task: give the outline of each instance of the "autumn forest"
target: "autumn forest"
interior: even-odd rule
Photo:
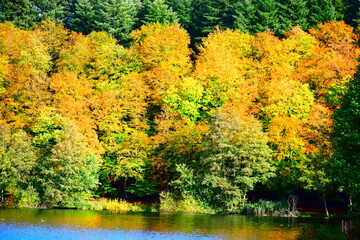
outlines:
[[[224,15],[210,26],[195,21],[196,25],[186,24],[182,14],[167,6],[166,18],[155,19],[155,13],[139,11],[142,21],[133,21],[130,27],[123,22],[118,24],[125,27],[116,32],[101,25],[80,18],[80,10],[72,22],[52,17],[29,22],[30,10],[17,18],[2,11],[0,27],[0,202],[21,207],[51,207],[82,208],[95,199],[100,198],[151,201],[161,198],[174,204],[183,201],[199,207],[199,213],[213,208],[218,212],[240,213],[249,201],[248,192],[273,191],[284,197],[293,194],[300,189],[316,194],[325,201],[327,195],[340,196],[355,209],[360,198],[360,72],[357,68],[360,51],[355,21],[349,21],[351,11],[344,6],[327,21],[288,22],[285,27],[283,17],[268,26],[251,24],[249,17],[238,15],[230,21],[233,25],[227,27]],[[164,1],[145,1],[164,5]],[[0,6],[12,9],[1,1]],[[260,1],[243,1],[248,4]],[[202,22],[211,23],[208,18]]]

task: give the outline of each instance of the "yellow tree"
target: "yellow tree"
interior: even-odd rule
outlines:
[[[6,120],[15,126],[22,127],[28,124],[37,113],[37,107],[48,104],[49,97],[48,88],[48,83],[46,80],[48,72],[51,68],[51,58],[47,46],[42,41],[42,37],[38,32],[30,31],[23,31],[15,27],[9,23],[4,23],[0,25],[0,39],[1,59],[4,64],[1,68],[1,76],[4,89],[2,95],[1,108],[2,114]]]
[[[249,106],[253,100],[257,97],[257,88],[258,80],[254,71],[254,62],[252,58],[253,44],[252,46],[253,37],[248,34],[242,33],[238,31],[222,30],[218,29],[203,40],[203,44],[199,47],[200,53],[195,65],[194,78],[198,78],[204,89],[203,94],[203,108],[210,113],[214,113],[215,109],[229,101],[237,102]]]
[[[331,22],[333,21],[317,25],[317,29],[311,29],[310,33],[317,41],[315,52],[317,52],[312,57],[301,62],[297,71],[298,78],[300,81],[308,83],[315,93],[317,100],[321,103],[330,104],[332,108],[336,108],[344,95],[351,79],[356,70],[356,60],[359,55],[359,49],[355,46],[358,38],[357,35],[353,33],[353,29],[342,21],[338,22]]]
[[[178,87],[183,77],[189,74],[191,70],[191,66],[190,57],[191,51],[189,47],[190,39],[185,30],[176,23],[169,25],[162,25],[159,23],[154,23],[154,24],[142,26],[140,30],[133,31],[131,35],[133,39],[133,51],[140,55],[140,59],[143,64],[141,78],[148,84],[151,91],[151,95],[152,101],[156,104],[162,104],[164,92],[171,86]]]
[[[79,128],[79,130],[84,136],[89,149],[91,149],[94,154],[99,155],[103,153],[103,149],[99,141],[98,136],[95,130],[96,128],[96,124],[92,117],[92,113],[90,109],[90,105],[92,101],[94,93],[93,87],[89,80],[83,76],[77,77],[76,73],[68,72],[63,73],[56,73],[49,79],[50,83],[50,88],[53,93],[52,98],[52,106],[63,116],[73,120]]]

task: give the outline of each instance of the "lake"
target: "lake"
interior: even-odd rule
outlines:
[[[351,234],[346,236],[342,234],[341,219],[327,220],[322,219],[265,217],[230,215],[175,214],[159,213],[113,213],[106,211],[74,210],[45,209],[0,209],[0,240],[9,239],[13,240],[20,239],[28,240],[35,239],[126,239],[134,240],[151,239],[174,239],[178,240],[187,239],[282,239],[291,240],[306,236],[312,239],[359,239],[359,221],[351,221]]]

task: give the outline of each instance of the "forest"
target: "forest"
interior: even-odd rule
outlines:
[[[0,0],[0,201],[5,205],[15,205],[21,207],[51,207],[82,208],[95,199],[139,199],[145,201],[160,198],[167,203],[197,205],[200,213],[213,208],[217,212],[240,213],[249,201],[248,192],[272,191],[284,196],[293,194],[300,189],[318,194],[324,201],[329,194],[341,196],[355,209],[359,207],[360,183],[360,71],[357,60],[360,54],[357,25],[359,1],[322,1],[318,0],[280,1],[180,0],[174,1],[154,0],[100,1],[92,0],[60,1]]]

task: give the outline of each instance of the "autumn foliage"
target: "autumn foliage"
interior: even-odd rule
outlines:
[[[212,193],[217,197],[215,189],[228,192],[227,196],[243,196],[258,183],[264,183],[271,178],[271,183],[323,191],[330,183],[328,167],[332,154],[329,137],[333,127],[333,113],[338,109],[356,70],[356,60],[360,52],[356,44],[358,38],[351,27],[342,22],[323,23],[307,32],[296,26],[279,38],[270,31],[252,35],[238,31],[218,29],[204,38],[196,54],[189,48],[190,39],[186,31],[177,24],[163,25],[159,23],[145,25],[131,33],[132,45],[126,48],[118,44],[114,38],[105,32],[93,32],[88,35],[69,31],[47,19],[34,30],[21,30],[8,23],[0,23],[0,139],[2,143],[0,166],[0,176],[11,176],[9,181],[0,181],[0,188],[19,201],[31,195],[38,203],[73,207],[79,200],[92,197],[90,189],[103,196],[145,195],[141,191],[145,188],[151,194],[169,187],[170,182],[179,178],[178,165],[184,164],[198,174],[206,173],[205,185],[214,189]],[[79,180],[78,187],[66,188],[66,194],[55,191],[48,183],[56,180],[58,184],[74,184],[65,173],[71,168],[77,169],[73,174],[83,174],[87,179]],[[13,151],[14,146],[31,146],[28,155],[16,155]],[[14,168],[21,169],[29,180],[25,183],[18,176]],[[77,193],[77,200],[64,195]],[[51,200],[51,194],[58,196]],[[87,194],[78,194],[80,190]]]

